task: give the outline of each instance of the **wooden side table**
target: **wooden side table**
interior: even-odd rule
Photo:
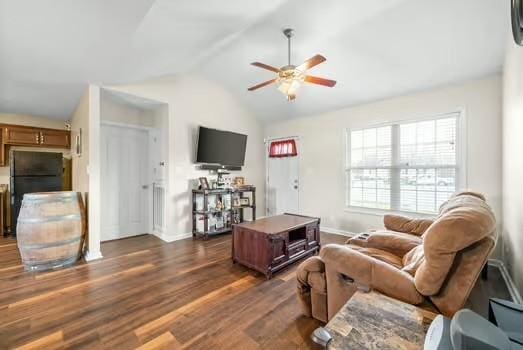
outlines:
[[[327,349],[331,350],[352,349],[422,349],[426,333],[431,322],[438,314],[423,308],[411,305],[389,297],[374,291],[367,293],[358,291],[327,324],[324,328],[332,337]]]

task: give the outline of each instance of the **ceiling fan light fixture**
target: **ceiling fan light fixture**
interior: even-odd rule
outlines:
[[[291,95],[295,96],[297,91],[300,87],[302,83],[298,80],[294,79],[287,79],[281,81],[279,86],[278,89],[280,91],[287,96]]]
[[[319,54],[315,55],[298,66],[292,65],[290,60],[291,56],[291,38],[293,35],[293,29],[285,29],[283,32],[288,40],[288,65],[278,68],[259,62],[253,62],[252,65],[277,73],[277,77],[276,78],[248,88],[249,91],[253,91],[273,83],[278,84],[278,89],[287,96],[287,100],[292,102],[296,97],[296,92],[304,82],[314,84],[330,87],[333,87],[337,82],[333,80],[307,75],[307,70],[318,65],[319,64],[326,61],[325,57]]]

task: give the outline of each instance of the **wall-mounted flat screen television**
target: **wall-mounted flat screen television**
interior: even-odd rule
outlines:
[[[213,164],[217,164],[225,166],[243,166],[244,164],[247,139],[247,135],[226,131],[208,128],[201,126],[199,128],[196,163]]]

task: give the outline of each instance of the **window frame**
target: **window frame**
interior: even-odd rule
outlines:
[[[395,126],[399,129],[399,125],[404,124],[435,120],[448,118],[456,113],[456,192],[467,188],[467,169],[466,148],[467,144],[466,125],[466,112],[465,108],[458,108],[449,111],[440,113],[400,119],[395,120],[345,128],[344,132],[345,140],[344,146],[345,158],[344,170],[345,182],[345,211],[354,213],[375,215],[380,216],[393,213],[401,215],[408,215],[416,217],[434,217],[435,214],[407,211],[395,209],[386,209],[356,206],[350,204],[351,193],[350,172],[353,169],[363,169],[366,167],[351,167],[351,132],[380,127],[391,126],[393,134]],[[398,144],[394,144],[394,135],[391,134],[393,154],[395,147],[399,148],[399,139],[395,138]],[[394,164],[387,169],[402,168],[403,167],[395,167]],[[375,168],[380,170],[380,167]]]

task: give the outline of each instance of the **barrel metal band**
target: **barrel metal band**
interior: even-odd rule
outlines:
[[[79,242],[82,238],[79,234],[79,236],[72,239],[56,242],[47,243],[41,244],[19,244],[19,248],[24,251],[27,250],[43,248],[59,247],[62,246]]]
[[[63,192],[48,192],[34,193],[30,193],[24,194],[24,198],[36,199],[47,198],[77,198],[78,196],[78,192],[72,191],[67,191]]]
[[[72,214],[70,215],[52,216],[44,218],[18,218],[18,223],[43,223],[47,222],[66,221],[81,220],[81,215],[77,214]]]
[[[54,198],[49,196],[50,197],[34,198],[24,198],[24,202],[28,204],[53,203],[67,203],[76,202],[79,200],[75,197]]]

